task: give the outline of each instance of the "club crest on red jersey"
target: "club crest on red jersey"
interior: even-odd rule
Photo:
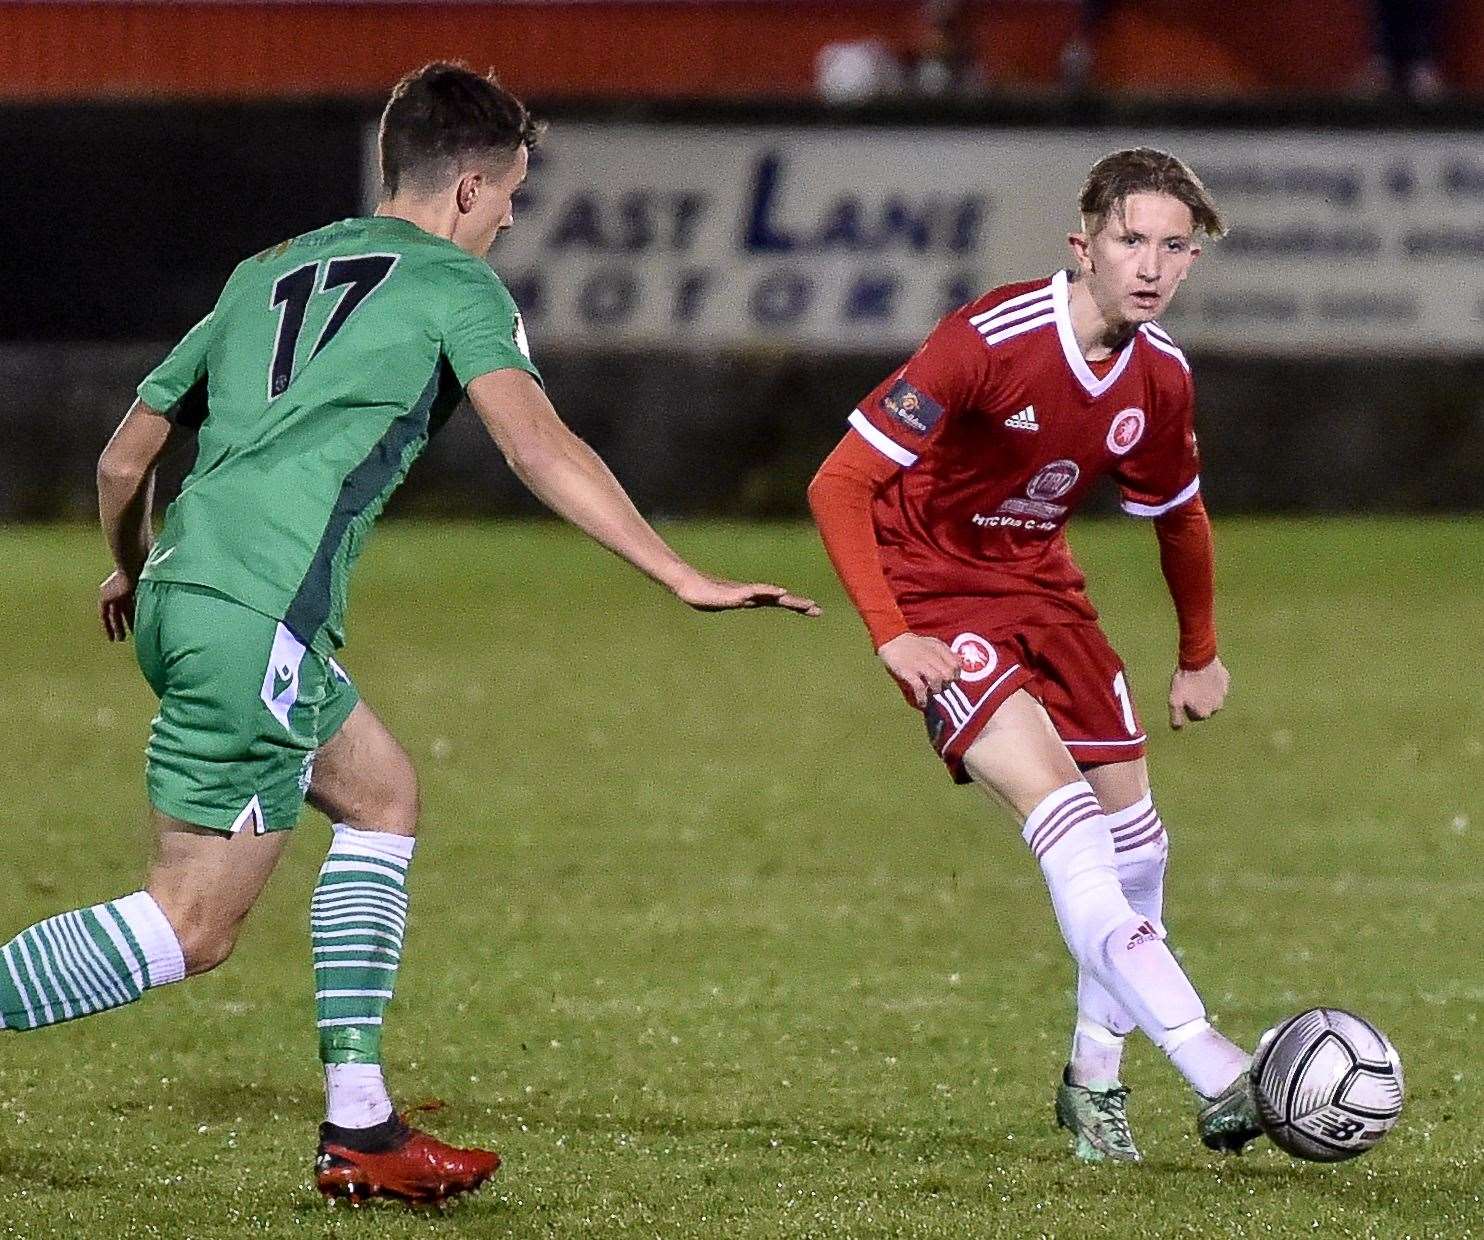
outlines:
[[[1106,438],[1106,445],[1109,451],[1120,456],[1130,451],[1141,440],[1146,424],[1146,417],[1144,411],[1136,406],[1121,410],[1113,419]]]
[[[1075,485],[1080,475],[1080,468],[1074,460],[1060,459],[1043,466],[1026,486],[1026,495],[1033,500],[1046,501],[1058,499],[1068,493]]]
[[[935,426],[943,414],[943,407],[929,396],[916,388],[903,378],[894,383],[880,402],[883,410],[905,426],[919,434],[925,434]]]
[[[977,682],[988,678],[996,669],[997,657],[994,647],[988,640],[974,633],[968,632],[957,635],[949,647],[959,658],[961,667],[960,680],[967,682]]]

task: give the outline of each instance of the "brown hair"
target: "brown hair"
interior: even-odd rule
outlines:
[[[439,61],[408,74],[394,88],[381,118],[379,142],[383,198],[406,188],[427,193],[442,187],[467,161],[496,155],[513,156],[520,146],[533,147],[544,129],[515,97],[499,85],[493,74],[481,76],[461,62]]]
[[[1191,212],[1195,228],[1216,239],[1226,234],[1227,227],[1210,193],[1192,170],[1176,156],[1154,148],[1140,147],[1116,151],[1100,159],[1090,170],[1079,197],[1079,207],[1089,236],[1102,229],[1110,215],[1119,211],[1129,195],[1144,192],[1166,194],[1185,204]]]

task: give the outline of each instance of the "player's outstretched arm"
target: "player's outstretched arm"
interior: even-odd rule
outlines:
[[[816,617],[821,611],[813,601],[767,583],[739,583],[706,575],[679,556],[644,519],[600,457],[563,423],[536,380],[522,370],[504,369],[479,376],[467,386],[474,408],[517,476],[543,503],[694,608],[707,611],[773,606]]]
[[[156,465],[175,439],[190,432],[178,431],[164,415],[137,400],[115,431],[99,459],[97,470],[100,523],[116,568],[100,586],[100,621],[110,642],[126,639],[133,623],[135,590],[153,541],[151,513]]]

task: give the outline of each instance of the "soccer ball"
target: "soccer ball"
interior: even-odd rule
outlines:
[[[1400,1057],[1380,1030],[1357,1015],[1340,1009],[1315,1008],[1289,1018],[1261,1035],[1250,1071],[1260,1121],[1271,1140],[1288,1153],[1308,1161],[1333,1162],[1355,1157],[1374,1146],[1395,1124],[1403,1106],[1404,1086]]]

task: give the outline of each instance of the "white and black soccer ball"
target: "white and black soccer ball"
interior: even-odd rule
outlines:
[[[1267,1031],[1259,1041],[1250,1072],[1259,1116],[1266,1133],[1275,1144],[1297,1158],[1331,1163],[1355,1157],[1373,1147],[1397,1122],[1404,1100],[1404,1081],[1399,1055],[1383,1033],[1363,1018],[1341,1009],[1317,1008],[1297,1014]]]

